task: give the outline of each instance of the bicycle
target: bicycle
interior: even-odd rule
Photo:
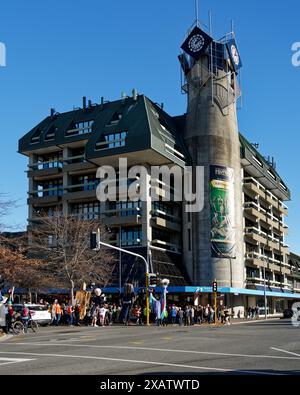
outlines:
[[[11,328],[11,329],[15,335],[19,335],[21,333],[25,333],[25,325],[22,320],[23,319],[18,318],[12,323]],[[28,322],[28,329],[32,330],[33,333],[37,332],[38,328],[39,328],[37,322],[30,318]]]

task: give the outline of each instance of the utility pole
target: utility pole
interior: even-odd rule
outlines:
[[[217,301],[218,285],[216,278],[214,282],[213,281],[213,285],[212,289],[213,287],[214,301],[214,312],[215,310],[214,319],[214,323],[216,326],[217,322]]]

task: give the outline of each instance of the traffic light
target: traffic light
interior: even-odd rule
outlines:
[[[155,274],[149,274],[149,286],[152,287],[156,287],[157,285],[157,275]]]
[[[95,232],[91,232],[90,237],[90,247],[92,250],[96,250],[97,248],[97,233]]]
[[[100,230],[99,228],[97,232],[91,232],[90,237],[90,248],[95,251],[99,251],[100,249]]]
[[[215,293],[219,292],[218,291],[218,285],[216,281],[214,283],[213,281],[213,286],[212,286],[214,294]]]

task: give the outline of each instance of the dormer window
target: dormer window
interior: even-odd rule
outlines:
[[[33,135],[31,139],[31,144],[35,144],[40,142],[41,134],[42,134],[42,130],[38,129]]]
[[[120,132],[107,134],[101,136],[101,140],[96,143],[96,150],[109,149],[124,147],[126,146],[127,131],[122,131]]]
[[[94,121],[95,120],[88,120],[90,121],[85,121],[73,122],[71,125],[71,129],[69,129],[66,133],[67,136],[75,136],[80,135],[87,134],[92,132],[92,128]]]
[[[78,131],[79,136],[80,135],[82,134],[91,133],[92,131],[92,126],[94,122],[94,120],[90,120],[90,121],[77,122],[75,125],[75,126]]]
[[[44,141],[50,141],[55,139],[56,133],[58,128],[53,126],[53,127],[50,128],[46,134],[44,139],[46,140]]]
[[[122,113],[119,111],[118,111],[114,113],[111,119],[107,125],[105,126],[115,125],[119,123],[119,122],[122,118]]]

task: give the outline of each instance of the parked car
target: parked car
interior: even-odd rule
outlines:
[[[48,307],[44,305],[34,304],[26,304],[26,305],[29,309],[30,310],[31,318],[39,324],[42,325],[46,325],[50,324],[51,320],[51,314],[48,309]],[[22,304],[13,304],[13,308],[15,312],[20,313],[21,313],[23,306]]]

